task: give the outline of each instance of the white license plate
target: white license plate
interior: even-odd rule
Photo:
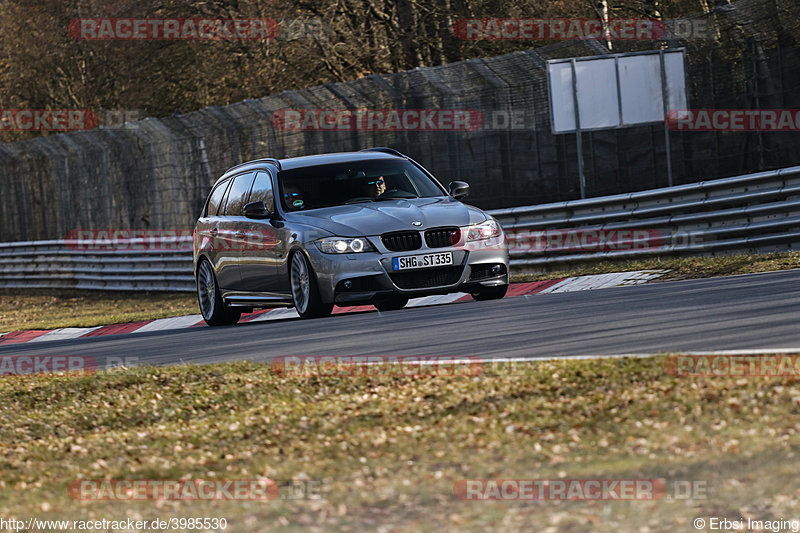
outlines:
[[[452,252],[446,252],[442,253],[436,253],[398,257],[392,258],[393,270],[402,270],[435,267],[453,265],[453,257]]]

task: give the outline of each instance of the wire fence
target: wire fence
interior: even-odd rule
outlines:
[[[260,157],[282,157],[389,145],[417,159],[444,182],[457,179],[471,183],[470,202],[487,209],[578,199],[579,187],[575,136],[551,134],[545,61],[552,59],[609,53],[598,41],[565,41],[533,50],[386,75],[373,75],[346,83],[333,83],[184,114],[0,145],[0,242],[57,239],[76,229],[119,228],[191,229],[214,180],[233,164]],[[707,35],[683,38],[667,37],[659,41],[615,41],[613,53],[683,46],[686,50],[690,108],[767,109],[800,108],[800,57],[797,37],[800,33],[800,8],[794,0],[741,0],[687,20],[703,22]],[[797,130],[777,132],[670,132],[675,185],[781,167],[796,163],[799,146]],[[668,185],[663,125],[583,133],[588,197],[651,189]],[[285,120],[287,110],[360,110],[471,110],[481,116],[480,126],[433,128],[291,128]]]

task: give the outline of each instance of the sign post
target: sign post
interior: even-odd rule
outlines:
[[[580,123],[580,115],[579,111],[576,69],[576,59],[573,58],[571,62],[572,81],[573,91],[575,129],[576,137],[577,151],[581,198],[585,198],[585,190],[586,186],[584,169],[584,165],[582,141],[582,135]]]
[[[664,50],[663,49],[659,51],[660,68],[662,88],[662,106],[665,119],[664,122],[664,129],[666,152],[666,158],[668,178],[668,186],[673,187],[673,180],[671,156],[671,147],[669,130],[666,118],[667,114],[669,111],[669,87],[667,83],[667,75],[666,71]]]

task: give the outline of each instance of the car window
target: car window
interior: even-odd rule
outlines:
[[[271,179],[269,173],[265,171],[259,171],[256,175],[250,195],[247,203],[259,201],[262,201],[270,212],[274,211],[274,194]]]
[[[282,202],[285,209],[289,210],[321,208],[363,201],[368,202],[374,200],[377,193],[370,194],[366,185],[377,181],[381,182],[379,199],[433,197],[447,195],[431,178],[410,161],[398,159],[380,160],[365,160],[334,164],[305,167],[283,171],[279,175]],[[294,204],[299,193],[302,203],[299,207]]]
[[[216,186],[210,195],[207,203],[207,207],[204,216],[216,216],[223,199],[223,197],[227,189],[230,184],[230,180],[225,180],[225,181]]]
[[[225,216],[242,216],[245,203],[253,182],[254,172],[249,172],[234,177],[223,212]]]

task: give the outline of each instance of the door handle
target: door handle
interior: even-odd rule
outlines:
[[[243,232],[239,231],[234,234],[235,238],[239,239],[243,239],[245,236],[246,235],[245,232]]]
[[[216,236],[218,233],[218,229],[216,228],[214,228],[209,231],[209,232],[212,236]]]

